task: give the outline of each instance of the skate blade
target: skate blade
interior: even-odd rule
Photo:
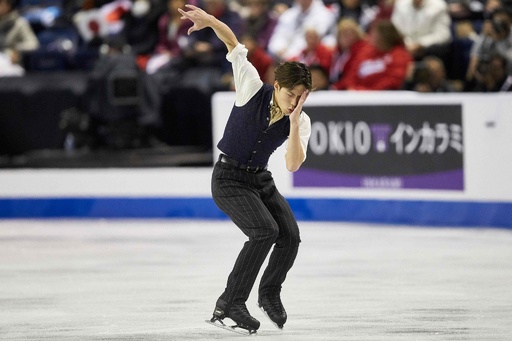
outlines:
[[[283,330],[283,325],[279,325],[272,320],[262,306],[259,305],[259,303],[257,303],[258,308],[261,310],[268,319],[277,329],[282,330]]]
[[[232,332],[240,334],[249,336],[250,335],[254,335],[258,332],[256,330],[252,330],[246,329],[237,325],[230,326],[225,324],[220,320],[214,320],[216,321],[209,320],[205,320],[205,322],[212,325]]]

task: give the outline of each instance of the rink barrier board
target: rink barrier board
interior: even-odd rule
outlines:
[[[320,221],[365,222],[378,224],[457,227],[492,227],[512,229],[512,202],[475,202],[404,200],[347,199],[333,198],[288,198],[290,205],[299,221]],[[217,207],[211,198],[196,197],[136,198],[108,197],[50,198],[0,198],[0,219],[160,219],[224,219],[228,218]]]

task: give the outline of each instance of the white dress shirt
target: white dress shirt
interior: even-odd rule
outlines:
[[[451,40],[451,32],[450,30],[451,20],[445,0],[424,0],[419,10],[414,7],[411,0],[396,0],[391,19],[396,28],[404,35],[406,45],[418,44],[424,47],[428,47],[437,44],[449,43]]]

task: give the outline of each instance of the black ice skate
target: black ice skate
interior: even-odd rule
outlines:
[[[229,310],[227,315],[222,307],[216,306],[216,307],[213,313],[213,317],[209,320],[206,320],[206,322],[213,325],[230,331],[242,334],[247,335],[255,334],[260,325],[260,322],[251,316],[247,309],[246,305],[243,303],[233,305]],[[234,321],[236,324],[231,326],[224,323],[224,318],[227,317]]]
[[[264,313],[273,323],[278,329],[282,329],[287,320],[287,315],[279,295],[273,296],[264,296],[260,297],[258,301],[258,305]]]

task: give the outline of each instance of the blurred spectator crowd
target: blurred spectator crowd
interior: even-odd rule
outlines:
[[[233,89],[230,65],[225,58],[225,47],[210,28],[187,35],[191,23],[181,19],[177,9],[193,3],[229,25],[249,51],[248,57],[265,82],[272,83],[274,66],[285,60],[298,60],[311,66],[315,90],[411,90],[421,92],[487,92],[512,91],[512,0],[112,0],[0,0],[0,76],[21,76],[35,72],[84,71],[90,74],[90,103],[87,110],[101,115],[104,110],[111,116],[123,116],[125,107],[136,102],[141,112],[139,122],[150,125],[161,125],[165,95],[174,92],[174,102],[190,97],[192,102],[182,103],[176,110],[187,111],[186,107],[196,105],[197,96],[181,93],[180,89],[191,88],[207,97],[217,91]],[[101,96],[109,96],[106,103]]]

